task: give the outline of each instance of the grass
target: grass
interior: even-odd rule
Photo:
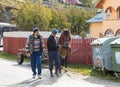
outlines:
[[[91,67],[86,65],[80,64],[72,64],[72,63],[68,65],[68,69],[73,72],[75,72],[85,75],[90,75],[91,69]]]
[[[17,56],[18,55],[14,55],[3,52],[0,52],[0,58],[3,58],[11,60],[16,60]]]
[[[93,69],[93,66],[91,65],[78,64],[74,64],[72,63],[71,65],[71,62],[68,66],[69,71],[78,73],[84,75],[94,76],[105,80],[109,80],[117,82],[120,82],[120,79],[119,79],[114,76],[112,71],[108,71],[105,76],[103,74],[101,70],[102,69]]]
[[[18,55],[15,55],[3,52],[0,52],[0,58],[2,58],[10,60],[17,60]],[[30,60],[26,58],[25,57],[25,62],[29,62]]]
[[[108,72],[105,76],[103,76],[102,71],[99,69],[92,69],[94,68],[90,65],[79,64],[69,63],[68,66],[68,70],[72,72],[78,73],[84,75],[94,76],[102,79],[109,80],[117,82],[120,82],[120,79],[114,77],[112,72]],[[13,55],[8,53],[0,52],[0,58],[3,58],[11,60],[16,60],[17,59],[17,55]],[[24,60],[27,62],[31,61],[27,58]]]

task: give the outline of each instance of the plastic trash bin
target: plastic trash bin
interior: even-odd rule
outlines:
[[[106,70],[112,70],[112,60],[111,62],[112,56],[112,51],[110,45],[110,41],[111,43],[114,39],[115,41],[115,38],[100,38],[95,40],[91,43],[92,47],[93,59],[93,67],[94,69],[99,68],[101,68],[103,72],[103,75],[105,75]]]
[[[120,71],[120,38],[117,39],[110,43],[112,51],[112,61],[113,69],[115,76],[118,76],[118,74]]]

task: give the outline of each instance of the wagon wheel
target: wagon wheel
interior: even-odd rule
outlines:
[[[18,64],[22,64],[24,60],[24,55],[23,54],[19,54],[17,60]]]

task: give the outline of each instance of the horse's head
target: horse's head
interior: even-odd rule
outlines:
[[[63,31],[62,31],[60,39],[61,39],[61,45],[70,45],[71,39],[71,34],[69,29],[63,29]]]

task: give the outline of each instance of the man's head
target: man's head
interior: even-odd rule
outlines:
[[[57,33],[57,29],[53,28],[52,30],[52,34],[56,35]]]
[[[39,35],[39,28],[33,28],[33,34],[37,36]]]

